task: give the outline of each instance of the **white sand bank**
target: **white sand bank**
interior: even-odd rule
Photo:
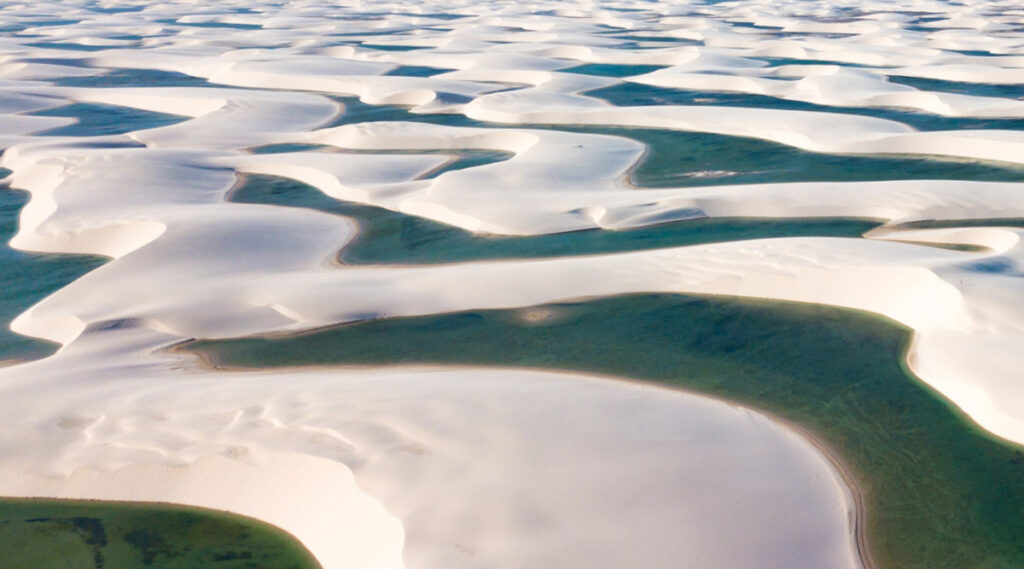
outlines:
[[[900,13],[889,3],[780,2],[566,4],[451,2],[418,6],[396,1],[344,6],[328,3],[99,4],[79,1],[0,5],[0,135],[11,187],[32,193],[11,246],[30,251],[101,254],[113,260],[20,314],[13,330],[64,344],[51,359],[0,369],[0,495],[156,500],[220,508],[258,517],[292,532],[330,569],[491,567],[856,568],[849,492],[825,458],[806,441],[760,414],[690,395],[589,377],[516,371],[412,369],[225,373],[199,369],[153,350],[185,338],[272,333],[372,318],[512,307],[617,294],[652,292],[718,294],[821,303],[873,311],[915,328],[912,369],[989,431],[1024,443],[1022,248],[1018,229],[881,230],[864,239],[767,239],[588,257],[422,266],[337,266],[333,257],[358,231],[347,218],[304,209],[225,202],[240,173],[278,174],[307,182],[335,198],[380,206],[483,233],[535,236],[582,229],[623,229],[698,217],[867,217],[895,221],[1024,217],[1022,185],[971,180],[839,182],[641,190],[625,177],[646,150],[632,139],[527,128],[530,124],[638,127],[752,137],[818,153],[905,154],[1021,164],[1024,135],[1007,119],[1023,115],[1017,87],[1024,67],[1020,14],[1013,2],[919,2]],[[46,137],[36,134],[74,121],[30,114],[72,103],[103,103],[180,115],[188,121],[116,136]],[[488,129],[387,122],[324,128],[346,109],[331,96],[359,97],[364,104],[408,106],[412,116],[449,112],[491,122]],[[690,105],[614,106],[586,93],[629,81],[708,92]],[[892,107],[950,117],[993,119],[973,130],[919,132],[900,121],[840,112],[839,107]],[[703,105],[722,91],[822,104],[821,112]],[[429,176],[460,150],[511,152],[505,161]],[[321,144],[332,148],[256,156],[253,147],[290,143]],[[914,243],[977,245],[985,250],[956,252]],[[615,68],[653,64],[661,70]],[[595,63],[588,75],[570,69]]]
[[[0,434],[0,494],[164,501],[213,507],[257,517],[292,532],[330,569],[353,567],[623,567],[642,557],[646,566],[670,568],[692,559],[706,567],[859,568],[852,538],[853,500],[829,462],[807,441],[758,414],[706,398],[634,384],[574,375],[518,371],[420,369],[265,373],[168,372],[165,365],[142,365],[128,352],[122,364],[110,365],[110,348],[131,330],[115,330],[90,340],[96,352],[81,349],[33,366],[34,382],[10,382],[11,375],[2,376],[5,414],[17,427]],[[29,404],[43,385],[63,394],[50,405]],[[78,364],[85,371],[101,357],[109,361],[71,381],[62,366]],[[51,471],[71,472],[71,479],[39,477]],[[25,456],[40,445],[60,452]]]

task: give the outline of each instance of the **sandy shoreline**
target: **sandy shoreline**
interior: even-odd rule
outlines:
[[[295,497],[279,496],[276,502],[285,508],[281,510],[265,509],[261,512],[252,510],[253,503],[250,498],[246,498],[241,502],[233,502],[229,495],[237,494],[238,489],[254,482],[243,482],[247,480],[263,480],[262,484],[276,487],[280,486],[279,478],[259,474],[263,467],[258,465],[265,464],[267,460],[275,460],[272,455],[266,455],[264,451],[253,450],[251,442],[249,451],[237,451],[242,459],[236,458],[221,458],[211,462],[209,458],[202,458],[181,470],[181,466],[173,467],[167,471],[166,467],[150,466],[132,466],[122,467],[115,471],[120,481],[114,486],[110,486],[105,482],[103,477],[96,478],[99,473],[89,474],[89,479],[81,478],[82,474],[88,474],[88,471],[75,470],[70,481],[60,482],[52,479],[48,482],[38,478],[12,476],[10,472],[0,473],[0,488],[10,489],[16,487],[20,488],[19,493],[23,495],[35,495],[53,497],[77,497],[86,496],[110,499],[137,501],[153,501],[152,496],[164,496],[154,501],[199,505],[242,514],[257,518],[275,525],[294,535],[307,546],[312,553],[317,556],[326,569],[331,569],[335,567],[348,567],[353,565],[347,564],[339,564],[338,561],[324,556],[325,551],[333,551],[338,547],[336,535],[338,531],[331,531],[331,524],[323,523],[317,524],[318,528],[313,534],[309,534],[309,528],[304,529],[294,525],[297,521],[304,520],[308,521],[320,519],[303,507],[301,518],[296,518],[294,507],[285,506],[285,504],[299,505],[309,503],[307,498],[301,499]],[[586,393],[596,387],[598,393],[608,393],[604,397],[611,397],[607,403],[616,406],[624,405],[628,407],[636,404],[636,397],[642,394],[642,400],[663,405],[668,404],[675,406],[676,396],[685,396],[677,402],[692,401],[704,405],[713,403],[714,407],[720,406],[734,410],[728,413],[740,412],[739,416],[746,417],[742,423],[755,418],[747,406],[739,406],[714,398],[681,390],[668,389],[651,383],[631,381],[625,381],[620,378],[611,378],[591,375],[583,376],[569,372],[561,371],[552,373],[539,370],[497,370],[476,367],[472,368],[440,368],[428,366],[392,368],[368,368],[358,369],[349,367],[311,370],[278,370],[272,373],[254,375],[254,372],[236,371],[229,373],[221,371],[210,371],[197,357],[188,358],[193,362],[192,366],[186,363],[183,368],[178,364],[178,374],[184,374],[178,381],[185,384],[217,386],[217,390],[235,390],[229,386],[239,381],[244,381],[240,385],[246,385],[248,391],[254,391],[252,397],[259,398],[258,394],[265,388],[280,391],[279,381],[283,378],[288,378],[285,383],[305,382],[303,378],[308,376],[318,382],[331,378],[350,378],[341,383],[336,383],[337,379],[331,379],[332,384],[339,386],[351,383],[356,378],[364,376],[374,378],[381,374],[404,378],[402,381],[412,381],[406,385],[419,385],[424,382],[437,381],[430,379],[445,377],[449,374],[456,374],[460,377],[475,378],[470,384],[462,384],[468,387],[477,383],[481,377],[487,377],[497,374],[497,377],[516,377],[521,378],[514,383],[520,384],[524,381],[531,382],[536,381],[528,378],[543,378],[543,382],[537,384],[537,389],[543,389],[545,393],[551,388],[547,385],[552,383],[556,386],[568,380],[569,384],[558,388],[550,395],[557,398],[551,401],[560,401],[561,397],[575,393],[577,389],[584,388],[578,395],[582,396],[580,411],[585,411],[587,417],[596,414],[598,410],[586,410],[589,406],[586,402],[590,396]],[[276,469],[280,474],[285,471],[280,469],[284,468],[293,476],[303,472],[302,477],[317,471],[324,471],[321,467],[311,463],[304,466],[282,463],[281,467]],[[418,529],[420,523],[412,519],[406,524],[406,531],[413,530],[411,538],[415,547],[407,551],[423,551],[422,537],[417,535],[424,530]],[[826,457],[815,451],[804,442],[791,449],[804,448],[798,451],[802,457],[797,462],[808,460],[810,456],[803,456],[804,452],[819,458],[811,460],[812,463],[820,459],[823,465],[830,464]],[[315,500],[325,513],[329,511],[338,512],[350,511],[351,508],[341,506],[336,502],[320,496]],[[583,461],[578,463],[578,467],[593,471],[593,465],[598,464],[604,460],[597,458],[607,452],[620,453],[630,447],[614,446],[593,457],[596,462]],[[315,483],[311,480],[298,483],[305,493],[313,492],[318,494],[324,488],[331,487],[333,483],[323,486],[324,482]],[[698,416],[693,416],[692,412],[679,415],[675,411],[670,415],[666,415],[666,419],[679,422],[680,426],[686,425]],[[788,433],[789,431],[774,421],[765,418],[755,420],[756,425],[763,421],[769,421],[765,425],[773,434],[778,428]],[[500,393],[494,393],[494,387],[503,384],[494,384],[485,391],[491,397],[498,397],[501,401],[501,407],[508,408],[510,403],[507,398],[501,399]],[[633,507],[640,508],[637,512],[646,512],[646,515],[656,515],[658,508],[648,509],[653,507],[653,503],[649,506],[644,506],[640,503]],[[652,433],[660,439],[665,436],[673,437],[674,428],[659,429]],[[835,485],[842,486],[841,477],[831,465],[825,471],[832,470],[832,475],[825,477],[835,479]],[[377,389],[384,389],[388,394],[388,399],[393,398],[394,388],[388,388],[384,385],[379,385],[379,380],[373,380],[372,385],[378,385]],[[787,463],[787,467],[779,472],[790,472],[790,468],[796,468],[795,472],[799,472],[807,466],[797,467],[793,462],[792,456]],[[736,460],[744,462],[751,459],[756,464],[766,457],[757,458],[749,457],[745,454],[736,455]],[[376,497],[380,489],[375,483],[365,488],[365,492],[371,496]],[[702,463],[701,472],[713,467],[701,459],[701,453],[697,453],[691,458]],[[734,542],[730,541],[731,547],[737,547],[743,542],[751,539],[760,540],[764,536],[756,538],[752,533],[742,540]],[[196,479],[193,483],[170,482],[180,476],[188,476]],[[388,510],[395,508],[394,498],[387,498],[389,493],[382,494],[381,498],[385,504],[391,504]],[[671,457],[676,453],[658,452],[659,460],[677,460]],[[636,491],[642,494],[647,491],[641,487],[631,490],[622,487],[616,491],[628,490],[627,494]],[[244,464],[250,462],[250,458],[256,461],[257,469],[243,468]],[[743,485],[732,488],[729,495],[745,492]],[[773,526],[762,526],[759,533],[767,532],[770,536],[774,530]],[[416,477],[409,477],[407,473],[403,478],[406,484],[415,484]],[[528,400],[531,408],[535,406],[540,399],[532,395]],[[756,444],[757,454],[762,454],[767,451],[761,447],[767,440]],[[565,415],[564,403],[558,403],[558,410],[557,415]],[[170,497],[165,493],[169,490],[186,493],[175,498],[173,493]],[[478,395],[473,395],[472,399],[474,407],[480,404],[480,399]],[[211,500],[208,490],[215,491],[219,497]],[[259,491],[255,491],[243,493],[247,496],[261,495]],[[210,474],[215,476],[216,482],[211,479],[207,482],[199,483],[199,480],[207,480]],[[798,485],[802,492],[807,490],[806,481]],[[364,485],[366,473],[360,475],[360,486]],[[438,483],[428,478],[422,483],[430,485]],[[356,518],[362,526],[367,524],[367,519]],[[404,520],[400,506],[395,513]],[[210,397],[195,393],[205,402]],[[571,390],[559,395],[569,385],[574,386]],[[422,456],[422,451],[418,450],[410,456]],[[814,532],[822,531],[820,523],[815,527]],[[546,433],[543,439],[552,439],[551,433]],[[291,390],[298,389],[302,391],[310,388],[291,387]],[[492,476],[486,476],[487,484],[491,484]],[[579,481],[574,476],[574,486],[579,487]],[[324,536],[325,540],[317,541],[316,535]],[[837,523],[840,519],[830,519],[829,524]],[[31,490],[41,488],[50,488],[42,492]],[[252,385],[255,380],[258,385],[266,385],[257,388]],[[662,498],[655,501],[654,503],[662,503],[666,499]],[[529,532],[529,525],[520,529]],[[509,528],[513,535],[520,532]],[[655,463],[651,463],[651,468],[659,468]],[[389,523],[398,523],[388,514],[387,517],[394,521]],[[180,360],[185,355],[178,355],[175,359]],[[848,522],[843,515],[842,520],[844,525]],[[140,409],[141,414],[149,413],[144,409]],[[137,407],[138,403],[131,403],[132,408]],[[701,474],[701,480],[705,480],[706,474]],[[663,526],[663,522],[657,522],[657,527]],[[331,402],[322,403],[330,408]],[[451,397],[458,392],[449,391]],[[650,427],[644,427],[643,432],[647,432]],[[349,514],[345,519],[355,519]],[[527,464],[531,463],[533,459],[526,459]],[[422,494],[416,493],[418,497],[427,497]],[[404,551],[403,547],[392,551]],[[621,429],[625,425],[619,425],[616,430]],[[529,547],[528,543],[524,541],[523,546]],[[757,417],[763,417],[762,413],[757,413]],[[356,490],[360,494],[364,494],[363,490]],[[560,551],[562,547],[556,547],[555,551]],[[400,471],[405,471],[408,467],[403,467]],[[823,482],[819,480],[815,485],[819,485]],[[492,489],[488,489],[487,493],[493,493]],[[480,500],[470,500],[476,504]],[[799,508],[807,508],[806,503]],[[112,410],[108,413],[121,413]],[[251,379],[254,377],[262,378],[257,380]],[[855,515],[851,507],[850,514]],[[486,389],[482,384],[479,389]],[[672,407],[665,407],[666,412]],[[632,391],[639,388],[643,391]],[[166,483],[158,482],[167,479]],[[267,400],[265,396],[259,400]],[[630,416],[630,412],[622,416]],[[684,421],[683,417],[691,417]],[[768,427],[769,423],[776,427]],[[495,448],[489,444],[487,448]],[[378,565],[362,565],[375,567]],[[672,484],[665,488],[671,489]],[[644,435],[645,440],[650,435]],[[607,442],[601,442],[602,447]],[[231,474],[233,468],[236,474]],[[787,479],[791,476],[785,473]],[[347,549],[352,546],[347,546],[342,549]],[[208,471],[208,475],[201,474]],[[577,445],[584,442],[580,440]],[[332,411],[332,416],[337,413]],[[130,497],[133,492],[135,497]],[[793,550],[790,554],[797,553]],[[805,437],[797,437],[801,440]],[[603,493],[608,494],[607,489]],[[364,545],[368,542],[363,540]],[[649,527],[645,533],[650,531]],[[573,461],[578,462],[579,458]],[[336,375],[340,372],[341,376]]]
[[[62,345],[51,358],[0,367],[0,493],[132,499],[203,505],[268,521],[297,537],[329,569],[620,567],[675,567],[692,551],[705,569],[875,569],[865,518],[873,472],[851,472],[815,433],[744,405],[653,382],[547,370],[433,367],[257,369],[223,373],[212,364],[160,349],[186,339],[283,335],[372,318],[426,316],[470,310],[507,309],[628,294],[706,294],[832,305],[880,314],[914,331],[903,363],[932,390],[993,436],[1024,444],[1023,322],[1024,228],[913,228],[907,222],[1024,217],[1022,16],[1011,1],[949,3],[926,0],[901,13],[887,5],[755,0],[722,3],[528,4],[451,0],[416,11],[399,1],[340,7],[329,2],[205,7],[199,11],[149,1],[137,6],[44,0],[0,6],[7,28],[0,40],[0,162],[10,188],[30,192],[10,246],[24,251],[105,255],[112,259],[20,313],[11,330]],[[578,230],[623,230],[697,218],[871,218],[890,225],[859,238],[789,236],[562,258],[455,261],[437,266],[339,264],[338,250],[358,235],[353,219],[309,209],[231,202],[233,189],[248,174],[282,176],[313,186],[330,198],[395,211],[481,234],[542,237]],[[666,158],[669,181],[780,168],[756,184],[638,188],[630,177],[652,148],[627,133],[642,127],[693,139],[686,166]],[[504,160],[441,172],[453,154],[500,151]],[[879,182],[864,177],[855,156],[877,158]],[[177,114],[178,123],[155,127],[150,113]],[[615,129],[618,135],[568,131],[578,126]],[[77,117],[41,115],[65,107]],[[966,527],[971,543],[990,544]]]
[[[866,518],[867,512],[866,493],[861,485],[857,481],[852,472],[843,462],[841,456],[811,431],[795,423],[763,410],[758,411],[801,435],[820,452],[826,457],[844,481],[855,505],[855,514],[853,535],[857,549],[857,553],[863,569],[880,569],[874,561],[867,534],[867,523]]]
[[[829,462],[843,481],[854,505],[854,515],[852,536],[856,544],[857,553],[862,569],[879,569],[873,559],[867,537],[866,522],[866,493],[851,471],[842,461],[841,454],[826,443],[810,429],[762,408],[730,400],[723,397],[662,382],[590,372],[586,372],[587,376],[683,393],[713,400],[735,407],[754,411],[798,434],[820,452]],[[493,368],[469,365],[434,365],[414,364],[394,366],[382,365],[337,365],[286,366],[274,369],[290,370],[371,370],[379,368],[396,369],[459,369],[468,370]],[[221,372],[250,372],[261,369],[220,365],[212,361],[210,354],[188,350],[188,344],[192,341],[185,341],[168,348],[168,352],[192,358],[200,368]],[[550,368],[528,368],[502,367],[507,370],[540,371],[557,374],[571,374],[584,373],[571,370]]]
[[[144,508],[151,506],[205,515],[224,516],[230,521],[237,518],[251,524],[258,525],[281,536],[285,536],[305,552],[306,562],[313,564],[318,568],[322,569],[315,557],[302,544],[296,537],[279,527],[260,519],[221,509],[217,509],[196,505],[184,505],[180,503],[160,501],[137,501],[102,499],[78,498],[56,498],[45,496],[0,496],[0,501],[9,499],[18,501],[56,503],[62,504],[67,503],[71,505],[84,504],[106,505],[106,504],[138,506]]]

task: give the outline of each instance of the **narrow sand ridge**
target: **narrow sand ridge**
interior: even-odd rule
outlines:
[[[635,292],[722,294],[822,303],[882,313],[917,330],[909,364],[921,377],[995,435],[1024,443],[1021,359],[1020,230],[998,228],[902,230],[904,221],[1024,217],[1020,184],[971,181],[831,182],[643,190],[626,178],[646,149],[628,138],[529,127],[612,125],[752,137],[824,154],[908,154],[1019,163],[1024,137],[1008,118],[1021,117],[1024,13],[1011,2],[915,2],[903,13],[882,2],[581,3],[325,3],[109,4],[78,0],[0,6],[0,146],[12,187],[32,193],[11,246],[36,252],[104,254],[113,260],[28,309],[11,325],[15,331],[64,344],[50,359],[0,369],[5,429],[0,437],[0,494],[173,501],[225,509],[264,519],[296,535],[327,567],[680,567],[858,567],[850,490],[821,453],[793,431],[756,413],[693,395],[584,376],[519,371],[406,369],[218,373],[157,350],[182,340],[283,332],[374,318],[508,307]],[[541,235],[590,228],[619,229],[708,216],[877,218],[895,223],[863,239],[804,238],[756,240],[587,257],[415,266],[339,266],[332,260],[358,229],[349,219],[304,209],[229,203],[228,192],[245,172],[288,176],[308,183],[337,199],[372,204],[488,234]],[[585,93],[628,81],[711,93],[731,91],[838,107],[889,107],[950,117],[993,119],[986,130],[918,132],[902,122],[849,113],[710,106],[617,107]],[[75,103],[101,103],[180,115],[181,123],[113,136],[36,136],[75,120],[31,114]],[[465,122],[465,116],[492,123],[486,129],[384,121],[329,128],[343,109],[338,94]],[[466,149],[509,151],[509,160],[428,176]],[[569,72],[581,64],[660,67],[601,75]],[[298,145],[294,151],[253,156],[247,148]],[[945,250],[919,243],[970,245],[976,250]],[[919,78],[922,88],[896,83],[899,77]]]
[[[618,229],[702,216],[803,217],[826,216],[865,217],[904,222],[925,218],[948,219],[1012,217],[1024,214],[1019,184],[930,180],[856,183],[812,183],[652,190],[636,191],[624,178],[644,152],[642,144],[620,137],[542,130],[466,128],[407,122],[375,122],[344,126],[307,133],[289,141],[334,146],[344,150],[421,151],[431,149],[492,149],[514,153],[513,158],[497,163],[443,174],[428,182],[372,187],[347,174],[363,156],[315,153],[267,155],[232,158],[226,163],[243,172],[279,175],[299,179],[338,199],[363,202],[429,218],[470,230],[499,234],[541,234],[598,227]]]

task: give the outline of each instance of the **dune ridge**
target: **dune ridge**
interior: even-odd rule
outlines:
[[[512,370],[354,369],[227,373],[201,369],[183,355],[161,352],[180,340],[291,332],[366,319],[524,306],[582,298],[648,292],[730,295],[829,304],[879,313],[916,330],[908,362],[916,374],[994,435],[1024,444],[1024,391],[1019,380],[1021,229],[998,227],[907,229],[907,221],[1024,218],[1020,183],[947,180],[795,183],[644,189],[627,178],[647,149],[632,138],[559,130],[586,125],[649,128],[755,138],[827,155],[912,155],[1022,164],[1018,85],[1024,68],[1021,13],[1009,2],[917,2],[905,13],[883,3],[767,2],[640,4],[450,2],[426,8],[388,2],[279,6],[234,2],[213,5],[136,3],[111,5],[79,0],[0,7],[10,26],[0,38],[0,166],[11,171],[7,184],[32,194],[10,246],[29,251],[105,255],[112,260],[26,310],[10,325],[14,331],[63,345],[50,359],[0,368],[0,390],[9,427],[0,436],[0,494],[167,501],[225,509],[263,519],[293,533],[327,567],[625,567],[677,567],[683,557],[702,567],[862,567],[853,538],[853,495],[827,458],[792,430],[752,411],[689,394],[576,375]],[[374,205],[487,234],[542,235],[586,229],[615,230],[704,217],[861,217],[888,222],[862,239],[777,238],[569,258],[466,262],[425,267],[338,265],[335,254],[360,231],[351,219],[306,209],[231,203],[227,196],[246,172],[284,176],[308,183],[332,198]],[[630,82],[717,93],[740,92],[834,107],[880,108],[991,121],[991,128],[920,132],[897,120],[841,112],[693,105],[615,106],[587,92]],[[182,122],[115,135],[46,135],[76,119],[32,114],[78,103],[98,103],[178,115]],[[338,96],[380,107],[405,105],[413,116],[474,119],[477,127],[385,120],[330,126],[354,113]],[[510,152],[507,160],[432,175],[465,149]],[[583,65],[661,67],[606,75],[571,72]],[[907,77],[930,80],[931,91],[896,82]],[[255,155],[249,149],[292,144],[296,149]],[[639,474],[620,465],[645,464]]]

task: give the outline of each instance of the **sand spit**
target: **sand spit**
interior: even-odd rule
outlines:
[[[404,568],[401,558],[403,530],[400,522],[385,511],[381,504],[360,490],[350,470],[340,462],[323,459],[310,454],[281,454],[268,456],[256,464],[245,460],[246,447],[229,447],[220,455],[208,455],[185,464],[166,464],[145,459],[114,469],[96,470],[81,468],[66,476],[43,476],[0,470],[0,492],[9,497],[38,497],[169,503],[221,510],[267,521],[295,536],[317,559],[323,567],[365,567]],[[68,417],[59,425],[63,428],[75,429],[75,417]]]
[[[1006,215],[1023,206],[1016,184],[947,181],[804,184],[640,191],[626,187],[621,178],[643,151],[637,143],[624,138],[543,131],[498,132],[408,123],[377,123],[342,127],[306,138],[358,149],[410,149],[409,155],[306,152],[251,156],[231,152],[126,148],[68,148],[67,141],[18,146],[5,153],[2,164],[13,170],[11,185],[34,193],[13,245],[34,250],[117,255],[132,253],[70,285],[17,319],[15,330],[67,344],[89,324],[125,318],[142,318],[183,337],[217,337],[306,328],[382,315],[429,314],[437,311],[520,306],[594,295],[660,291],[742,295],[838,305],[879,312],[917,329],[921,334],[953,332],[967,336],[951,352],[968,354],[1015,331],[1013,260],[1021,254],[1013,236],[1000,241],[992,251],[976,253],[938,250],[895,243],[815,238],[766,240],[560,261],[462,264],[437,268],[332,268],[326,261],[353,236],[353,225],[343,218],[307,210],[223,203],[235,179],[234,170],[291,176],[315,185],[333,197],[382,205],[475,230],[495,230],[485,219],[500,219],[506,234],[510,223],[530,234],[601,226],[630,227],[716,213],[727,215],[783,216],[794,202],[800,215],[876,217],[907,221],[943,210],[949,217]],[[950,397],[981,424],[1006,439],[1024,440],[1013,377],[1018,366],[1010,355],[992,360],[997,371],[976,378],[968,357],[932,376],[922,340],[912,358],[923,379]],[[441,149],[494,148],[516,153],[510,160],[418,179],[448,159],[443,155],[417,155],[414,140],[436,140]],[[969,385],[994,398],[954,396]],[[587,159],[586,175],[558,166]],[[628,197],[633,202],[611,207],[612,196]],[[516,195],[516,187],[535,188],[546,179],[548,185]],[[182,179],[190,179],[188,192],[176,191]],[[110,175],[125,181],[109,186]]]
[[[20,314],[11,329],[64,345],[51,359],[0,368],[0,405],[9,422],[0,437],[0,494],[169,501],[225,509],[271,521],[300,538],[328,568],[429,567],[858,567],[850,491],[819,451],[792,431],[756,413],[696,396],[577,375],[491,370],[331,370],[229,373],[198,369],[157,351],[180,340],[292,331],[371,318],[525,306],[571,299],[640,292],[720,294],[831,304],[882,313],[917,330],[909,362],[917,374],[993,434],[1024,443],[1022,363],[1021,230],[994,227],[904,230],[905,221],[1024,217],[1021,184],[969,180],[793,183],[652,189],[634,188],[627,176],[647,150],[634,139],[553,129],[580,125],[659,129],[755,138],[825,155],[911,155],[1019,164],[1024,137],[1012,119],[1021,117],[1022,17],[1010,2],[918,2],[904,13],[882,3],[576,4],[447,2],[443,5],[223,2],[211,6],[77,1],[4,6],[0,56],[0,166],[10,170],[9,186],[32,193],[10,246],[35,252],[105,254],[111,261]],[[766,239],[587,257],[415,266],[338,266],[332,259],[358,230],[350,219],[304,209],[230,203],[226,197],[244,173],[274,174],[304,181],[334,198],[384,207],[482,233],[535,236],[592,228],[613,230],[702,217],[868,217],[893,222],[863,239],[808,238]],[[99,136],[44,136],[76,120],[37,113],[86,102],[181,115],[179,124]],[[694,105],[615,106],[588,93],[602,87],[638,85],[766,96],[780,108]],[[853,106],[991,121],[973,130],[919,132],[898,120],[845,112]],[[457,124],[486,120],[487,128],[389,121],[336,99],[339,95]],[[431,175],[462,150],[508,151],[508,160]],[[786,109],[787,100],[822,105],[817,112]],[[267,145],[293,145],[276,154],[250,154]],[[938,249],[921,243],[971,245],[975,250]],[[371,120],[339,127],[331,121],[361,116]]]

